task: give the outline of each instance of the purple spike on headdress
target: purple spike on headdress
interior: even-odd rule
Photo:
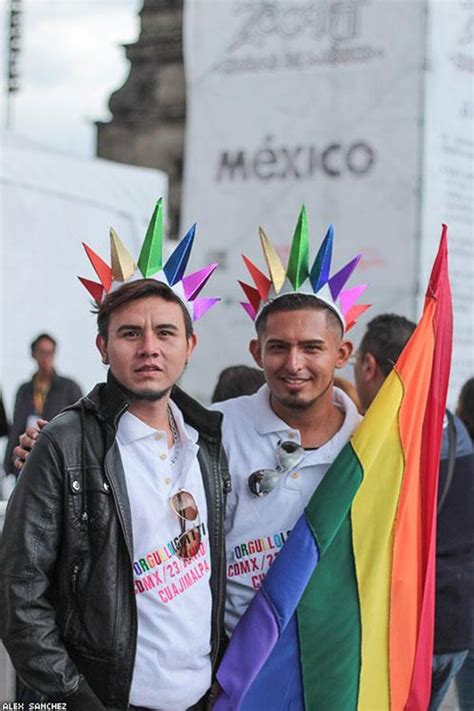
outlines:
[[[328,282],[333,299],[336,300],[344,286],[349,279],[360,260],[363,254],[359,254],[334,275],[330,278]]]
[[[196,229],[196,224],[194,224],[180,242],[168,259],[163,268],[163,270],[167,278],[169,285],[172,286],[183,278],[184,273],[190,256]]]
[[[209,310],[217,303],[222,299],[215,297],[208,297],[206,298],[199,298],[193,301],[193,321],[196,321],[202,317]]]
[[[240,302],[241,305],[253,321],[255,321],[257,314],[253,306],[249,303],[244,302]]]
[[[345,316],[349,310],[354,304],[359,297],[365,290],[367,288],[367,284],[362,284],[340,292],[339,298],[339,302],[343,315]]]
[[[192,300],[202,289],[218,265],[217,263],[213,263],[189,275],[182,280],[183,287],[185,296],[187,300]]]
[[[314,293],[317,293],[322,286],[328,282],[330,271],[332,255],[334,230],[333,225],[329,225],[327,232],[318,252],[315,259],[309,275],[310,280]]]

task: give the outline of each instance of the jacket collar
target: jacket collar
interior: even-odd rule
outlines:
[[[221,436],[221,430],[222,414],[216,411],[212,411],[204,407],[197,401],[175,385],[172,390],[171,394],[171,398],[181,412],[185,422],[197,430],[199,434],[214,438]]]
[[[94,410],[99,418],[103,420],[114,429],[116,429],[121,415],[128,409],[129,401],[126,395],[115,378],[109,370],[106,383],[99,383],[93,389],[84,399],[84,404],[87,409]]]

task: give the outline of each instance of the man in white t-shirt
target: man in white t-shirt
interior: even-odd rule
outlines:
[[[344,288],[361,255],[330,277],[333,232],[330,227],[310,270],[306,214],[303,207],[294,235],[287,267],[283,268],[277,254],[262,231],[260,235],[269,273],[269,278],[244,257],[256,287],[240,283],[249,301],[242,305],[255,322],[256,336],[250,343],[250,351],[257,365],[263,369],[266,383],[256,394],[216,403],[211,407],[223,413],[223,443],[233,484],[226,508],[226,546],[227,560],[226,631],[230,636],[247,608],[293,527],[332,463],[349,439],[361,419],[354,404],[341,390],[334,387],[335,370],[344,367],[354,349],[345,334],[367,306],[354,304],[366,286]],[[287,658],[289,649],[283,640],[274,649],[259,677],[259,693],[252,697],[254,686],[246,697],[245,709],[292,709],[296,701],[291,662]],[[266,707],[260,704],[266,698]]]
[[[156,278],[148,278],[151,258],[156,258],[156,245],[145,243],[138,265],[146,278],[134,279],[134,263],[123,258],[111,276],[103,263],[97,263],[102,284],[109,286],[103,299],[98,285],[87,287],[97,300],[98,330],[97,343],[103,362],[109,366],[108,378],[45,427],[25,465],[8,505],[0,548],[0,632],[20,679],[44,700],[65,702],[69,711],[140,710],[179,711],[204,709],[213,669],[220,653],[223,634],[224,559],[223,516],[228,474],[223,464],[220,435],[221,415],[207,411],[175,386],[196,344],[191,315],[204,313],[212,299],[195,300],[202,275],[191,275],[191,280],[181,286],[176,275],[184,270],[183,248]],[[112,253],[112,265],[124,246],[118,245]],[[111,288],[113,277],[120,283]]]
[[[257,364],[264,369],[266,384],[256,394],[228,400],[211,406],[223,413],[223,443],[232,480],[232,490],[227,499],[226,522],[227,580],[226,615],[226,631],[230,635],[252,598],[287,537],[330,465],[351,436],[361,418],[354,404],[342,390],[333,387],[334,370],[344,366],[352,353],[352,344],[344,338],[340,321],[326,305],[310,295],[292,294],[276,300],[264,310],[257,322],[257,338],[251,341],[250,350]],[[263,483],[270,491],[262,495],[262,481],[256,486],[257,473],[263,470],[273,471],[264,476]],[[276,471],[284,442],[282,471]]]

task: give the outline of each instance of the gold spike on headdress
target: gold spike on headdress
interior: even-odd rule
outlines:
[[[138,267],[113,228],[110,228],[110,235],[111,259],[112,275],[114,280],[126,282],[133,274]]]
[[[268,267],[271,278],[276,294],[278,294],[282,287],[285,280],[286,273],[281,263],[281,261],[276,251],[270,242],[263,229],[260,226],[259,230],[259,234],[264,254]]]

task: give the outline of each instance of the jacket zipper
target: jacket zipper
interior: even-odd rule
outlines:
[[[71,579],[71,586],[73,594],[75,594],[76,590],[77,581],[78,575],[80,568],[80,564],[76,563],[73,568]]]
[[[216,517],[214,529],[214,542],[219,540],[224,541],[224,513],[220,514],[220,510],[223,506],[223,483],[220,479],[221,451],[221,444],[217,443],[218,452],[217,453],[217,465],[215,458],[212,458],[212,465],[214,474],[214,478],[216,498]],[[220,631],[221,631],[223,599],[224,579],[225,572],[224,568],[225,554],[225,546],[221,545],[217,553],[219,563],[218,576],[217,604],[215,625],[216,631],[216,642],[213,663],[214,668],[219,655],[221,643]],[[222,527],[220,536],[217,530]]]
[[[70,580],[71,588],[72,595],[71,608],[66,619],[64,627],[64,632],[66,636],[68,629],[70,624],[75,607],[75,601],[74,596],[76,592],[77,582],[78,577],[80,569],[80,564],[78,561],[73,567]]]

